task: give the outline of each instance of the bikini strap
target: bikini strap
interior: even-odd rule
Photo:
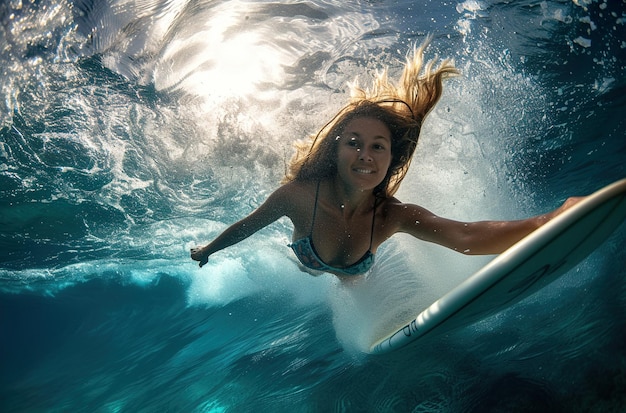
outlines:
[[[374,231],[375,225],[375,219],[377,204],[377,199],[375,199],[374,207],[373,211],[372,224],[370,239],[370,244],[369,249],[370,253],[372,248],[373,242]]]
[[[320,181],[318,181],[317,186],[315,199],[313,213],[311,226],[310,230],[309,237],[312,237],[313,233],[314,225],[316,214],[317,205],[319,192],[320,185]]]

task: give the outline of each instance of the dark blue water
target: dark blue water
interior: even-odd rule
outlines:
[[[398,235],[379,251],[377,267],[364,281],[344,286],[328,275],[315,278],[299,272],[286,245],[290,237],[289,222],[280,221],[246,241],[217,255],[201,270],[188,259],[188,247],[205,242],[259,205],[280,181],[294,141],[314,132],[346,101],[346,83],[387,66],[397,74],[407,51],[429,33],[435,36],[427,56],[453,57],[464,76],[450,81],[441,102],[426,123],[412,168],[398,196],[456,219],[519,218],[554,208],[569,195],[586,194],[626,175],[626,37],[625,1],[399,1],[391,2],[87,1],[3,1],[0,9],[0,411],[199,412],[416,412],[617,411],[626,404],[626,229],[623,225],[587,259],[552,285],[502,313],[457,331],[431,337],[387,356],[370,356],[364,352],[375,339],[407,320],[487,262],[490,257],[466,257]]]

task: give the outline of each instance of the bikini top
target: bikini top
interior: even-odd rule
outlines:
[[[320,182],[318,182],[317,187],[311,227],[310,232],[308,236],[295,241],[289,245],[292,249],[299,260],[305,267],[315,270],[335,273],[341,275],[357,275],[365,273],[371,268],[374,263],[374,255],[371,251],[373,239],[376,210],[375,206],[373,212],[370,242],[370,246],[367,252],[355,263],[347,267],[334,267],[324,263],[317,253],[313,244],[312,236],[316,213]]]

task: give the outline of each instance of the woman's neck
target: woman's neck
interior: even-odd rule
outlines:
[[[353,216],[357,211],[369,212],[374,205],[375,198],[373,194],[373,190],[362,190],[347,186],[340,179],[336,178],[329,181],[330,193],[331,191],[330,197],[334,198],[331,202],[336,203],[338,207],[342,209],[344,216]]]

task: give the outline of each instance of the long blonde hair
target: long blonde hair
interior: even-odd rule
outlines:
[[[374,191],[375,195],[381,197],[393,196],[407,172],[418,141],[420,130],[425,118],[441,97],[443,90],[443,80],[458,73],[452,60],[446,58],[436,67],[437,57],[425,64],[423,59],[424,51],[431,40],[429,36],[420,46],[413,49],[412,57],[408,57],[397,85],[389,80],[387,70],[380,72],[375,75],[371,89],[362,89],[355,83],[350,85],[351,91],[351,101],[309,141],[296,144],[296,153],[290,164],[283,183],[295,180],[309,181],[330,178],[336,175],[337,144],[336,137],[341,135],[347,124],[355,118],[370,117],[381,120],[391,131],[392,159],[390,167],[385,178]]]

